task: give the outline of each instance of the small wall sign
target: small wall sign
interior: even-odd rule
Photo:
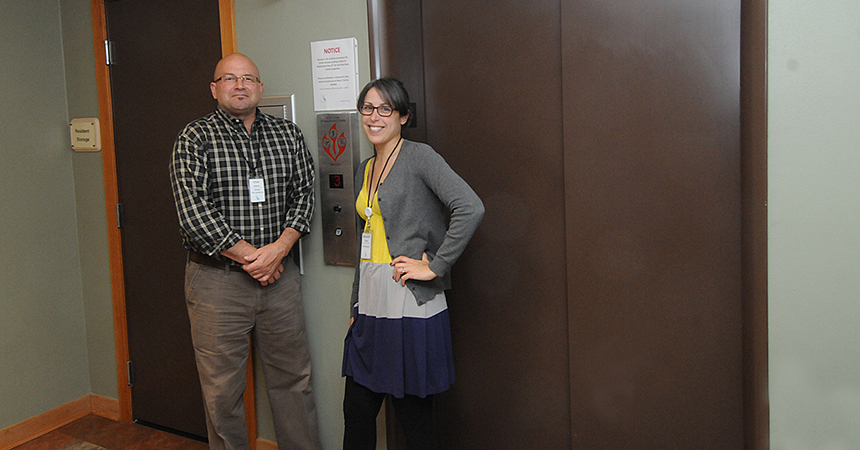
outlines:
[[[70,124],[70,128],[72,149],[76,151],[101,151],[99,122],[99,118],[78,118],[72,120]]]

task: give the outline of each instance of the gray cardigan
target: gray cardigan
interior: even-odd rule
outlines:
[[[407,280],[406,285],[412,292],[418,304],[422,305],[444,290],[451,288],[450,271],[452,266],[464,250],[483,217],[484,207],[480,199],[467,183],[453,171],[443,158],[428,145],[409,141],[404,139],[399,153],[385,180],[379,187],[377,196],[392,259],[401,255],[420,260],[426,251],[430,262],[429,267],[437,276],[433,281]],[[366,166],[372,158],[367,158],[360,166],[356,174],[356,198],[360,190]],[[358,302],[359,264],[356,269],[351,306]],[[364,217],[359,222],[359,240],[364,227]],[[450,210],[450,223],[446,222]]]

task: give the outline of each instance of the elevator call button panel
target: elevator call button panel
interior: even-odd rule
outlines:
[[[324,260],[327,265],[357,265],[356,234],[357,221],[354,204],[355,186],[354,174],[359,162],[359,145],[360,133],[358,112],[342,112],[340,113],[317,113],[318,157],[318,164],[320,172],[320,192],[321,204],[319,208],[321,215],[323,231]]]

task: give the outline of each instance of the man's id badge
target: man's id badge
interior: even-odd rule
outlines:
[[[252,203],[258,203],[265,202],[265,189],[264,180],[261,178],[253,178],[248,180],[249,186],[250,198]]]

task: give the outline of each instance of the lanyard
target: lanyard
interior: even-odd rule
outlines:
[[[247,150],[248,156],[245,149],[240,149],[239,154],[246,164],[252,177],[257,177],[257,168],[262,157],[262,153],[261,151],[259,160],[254,160],[253,164],[249,156],[253,157],[254,145],[254,141],[252,133],[254,130],[252,125],[252,132],[248,131]],[[241,132],[234,129],[231,136],[235,142],[238,133],[238,138],[244,145],[244,136],[242,136]],[[244,123],[239,119],[234,120],[234,126],[240,126],[246,131],[244,128]]]
[[[371,176],[368,182],[368,189],[367,206],[365,209],[365,213],[368,223],[372,214],[372,210],[371,206],[372,202],[372,196],[370,192],[371,187],[375,169],[375,159],[372,167]],[[377,182],[376,187],[373,192],[374,194],[378,193],[378,188],[381,183],[381,179],[388,164],[391,158],[396,151],[402,140],[402,135],[398,142],[386,160],[384,165],[381,171],[380,178]]]

